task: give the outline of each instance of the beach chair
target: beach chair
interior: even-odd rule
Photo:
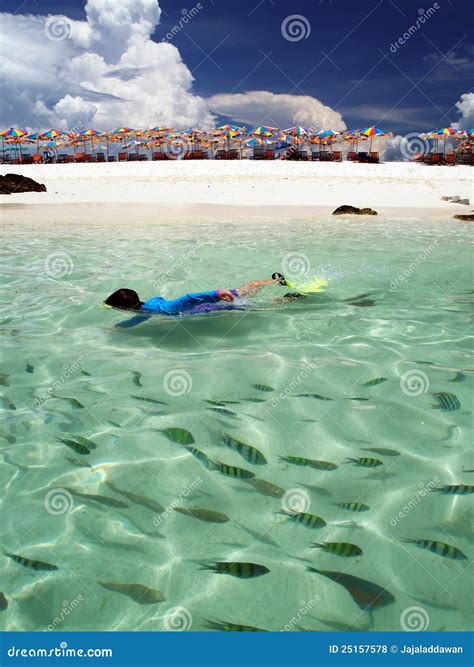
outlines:
[[[454,153],[450,153],[445,156],[445,164],[448,165],[453,165],[453,167],[456,163],[456,157]]]
[[[69,163],[73,163],[75,162],[75,158],[74,155],[68,155],[67,158],[68,158],[67,161]]]
[[[59,154],[58,157],[57,162],[60,163],[67,163],[68,159],[66,158],[68,158],[67,154]]]
[[[143,153],[138,155],[138,161],[148,161],[148,157],[147,155]]]
[[[92,155],[87,153],[86,152],[83,156],[82,161],[86,163],[88,163],[92,162]]]
[[[325,150],[324,150],[320,152],[320,161],[330,161],[331,159],[330,155],[331,155],[329,151]]]
[[[441,165],[443,161],[443,154],[439,153],[434,153],[433,155],[432,153],[431,163],[429,164],[434,165]]]
[[[225,159],[226,155],[226,151],[224,149],[220,149],[216,151],[215,159],[217,160],[221,159]]]
[[[320,158],[320,151],[312,151],[311,156],[312,161],[318,161]]]
[[[119,152],[118,155],[118,162],[128,161],[127,160],[127,154],[124,152]]]
[[[156,151],[152,153],[152,161],[156,161],[163,160],[164,158],[164,154],[160,151]]]
[[[357,155],[357,161],[360,162],[367,162],[368,160],[368,152],[358,152]]]
[[[42,155],[40,154],[33,154],[32,157],[32,163],[34,164],[38,164],[42,163]]]
[[[78,152],[77,154],[76,152],[75,161],[78,162],[83,162],[84,160],[84,154],[82,152]]]
[[[228,159],[234,160],[239,159],[240,159],[240,155],[238,149],[230,149],[229,151],[229,155]]]
[[[106,162],[106,157],[104,153],[98,153],[96,156],[96,161],[99,162]]]
[[[109,155],[107,159],[108,162],[116,162],[117,160],[117,156],[113,155]]]
[[[373,163],[379,163],[379,153],[377,152],[370,152],[368,155],[367,160],[368,162]]]
[[[354,151],[349,151],[347,154],[347,160],[350,161],[355,161],[357,158],[357,153]]]
[[[333,157],[334,161],[342,161],[342,151],[334,151],[333,153]]]
[[[275,151],[272,149],[268,149],[270,150],[265,150],[264,153],[263,159],[268,160],[274,160],[275,158]]]
[[[128,161],[138,161],[138,153],[130,153],[128,156]]]

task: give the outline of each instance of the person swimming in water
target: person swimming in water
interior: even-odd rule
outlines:
[[[153,297],[144,302],[140,298],[136,291],[126,288],[122,288],[116,291],[107,298],[104,303],[108,306],[137,313],[137,316],[116,326],[128,328],[145,321],[152,315],[162,314],[182,316],[220,310],[241,310],[245,308],[245,299],[253,296],[265,286],[282,284],[279,279],[273,277],[268,280],[255,280],[241,286],[237,289],[225,290],[218,290],[196,293],[190,293],[173,300],[167,300],[160,296]]]

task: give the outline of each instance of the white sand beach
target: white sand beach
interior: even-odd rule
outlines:
[[[258,207],[263,214],[263,207],[279,207],[292,210],[296,207],[328,213],[341,204],[375,208],[381,214],[421,216],[426,212],[444,214],[469,213],[472,207],[441,201],[442,196],[458,195],[462,198],[473,199],[473,170],[468,166],[428,166],[412,163],[392,162],[379,164],[333,163],[241,160],[243,161],[172,161],[164,162],[3,166],[2,173],[20,173],[46,185],[48,193],[32,193],[3,196],[0,200],[2,205],[34,204],[137,203],[171,205],[219,205],[229,207]]]

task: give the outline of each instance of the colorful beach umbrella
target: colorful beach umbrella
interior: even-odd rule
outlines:
[[[46,138],[49,139],[55,139],[55,138],[63,135],[64,134],[60,131],[55,129],[51,129],[46,132],[42,133],[39,135],[40,139]]]
[[[278,132],[278,128],[267,126],[258,126],[249,133],[255,136],[268,137],[274,136],[273,135]]]
[[[18,128],[13,127],[0,132],[0,136],[6,138],[20,138],[25,135],[28,134]]]

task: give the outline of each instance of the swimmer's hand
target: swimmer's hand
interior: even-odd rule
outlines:
[[[234,298],[234,294],[231,291],[227,290],[219,290],[218,293],[218,299],[224,301],[229,302],[233,302],[235,297]]]

